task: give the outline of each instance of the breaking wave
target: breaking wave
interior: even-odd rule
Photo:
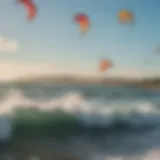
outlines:
[[[133,128],[156,127],[160,127],[160,104],[149,101],[142,101],[138,100],[136,101],[126,100],[108,101],[108,103],[106,99],[95,98],[91,99],[87,99],[82,93],[78,92],[70,92],[56,96],[54,96],[48,100],[36,100],[25,95],[23,91],[19,90],[12,90],[5,96],[1,99],[0,104],[0,115],[3,116],[5,115],[10,117],[14,128],[23,128],[23,132],[24,130],[29,128],[33,130],[35,129],[39,129],[42,131],[49,129],[54,131],[58,130],[62,131],[71,129],[84,130],[84,128],[115,129]]]

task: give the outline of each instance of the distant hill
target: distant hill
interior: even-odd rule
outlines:
[[[116,78],[109,78],[91,77],[92,76],[88,77],[83,76],[67,75],[56,76],[54,75],[43,75],[39,76],[35,76],[25,77],[21,77],[13,82],[20,83],[55,83],[59,83],[76,84],[100,84],[117,85],[135,85],[143,87],[156,87],[160,88],[160,78],[152,78],[138,79],[134,79]]]
[[[143,87],[143,86],[146,87],[150,87],[154,88],[152,87],[156,88],[160,88],[160,78],[151,78],[149,79],[145,79],[143,80],[139,83],[137,84],[139,85]]]

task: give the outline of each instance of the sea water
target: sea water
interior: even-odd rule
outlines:
[[[2,130],[8,132],[8,139],[9,143],[5,151],[4,159],[8,156],[13,159],[31,159],[34,157],[41,159],[50,160],[55,157],[54,153],[57,152],[65,155],[65,159],[69,156],[75,155],[73,159],[106,160],[118,160],[123,159],[136,160],[146,160],[153,159],[158,160],[160,157],[160,90],[156,89],[150,89],[126,86],[88,85],[81,85],[42,83],[28,84],[0,84],[0,120],[5,118],[10,121],[11,128],[7,130],[8,124],[0,126],[0,134]]]

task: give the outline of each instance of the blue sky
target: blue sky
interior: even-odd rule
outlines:
[[[26,20],[26,12],[23,6],[16,4],[14,0],[0,0],[0,18],[1,22],[0,29],[0,35],[12,38],[16,40],[20,43],[20,47],[16,54],[11,54],[0,51],[0,60],[16,61],[14,60],[29,62],[37,62],[58,64],[64,67],[78,67],[83,70],[87,68],[95,70],[97,66],[98,61],[101,56],[111,59],[117,68],[135,68],[143,70],[155,70],[160,69],[160,56],[153,56],[153,62],[148,64],[144,61],[152,57],[154,48],[160,45],[160,25],[159,21],[160,11],[160,0],[81,0],[34,0],[38,8],[38,15],[34,22],[28,23]],[[86,13],[90,17],[91,23],[91,27],[89,32],[85,37],[80,34],[78,26],[73,22],[73,15],[80,12]],[[135,26],[123,26],[118,23],[117,16],[118,12],[125,8],[135,13],[136,22]]]

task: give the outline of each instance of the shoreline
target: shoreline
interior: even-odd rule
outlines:
[[[139,79],[135,79],[113,78],[106,78],[104,79],[92,77],[86,78],[88,77],[83,77],[65,76],[39,76],[39,77],[23,78],[15,79],[17,80],[6,81],[0,82],[0,84],[14,84],[18,85],[29,84],[41,84],[46,83],[50,84],[63,85],[98,85],[115,86],[133,86],[143,88],[156,89],[160,89],[160,78],[153,78]]]
[[[158,85],[151,85],[141,84],[139,85],[138,86],[138,87],[150,89],[156,89],[160,90],[160,84]]]

